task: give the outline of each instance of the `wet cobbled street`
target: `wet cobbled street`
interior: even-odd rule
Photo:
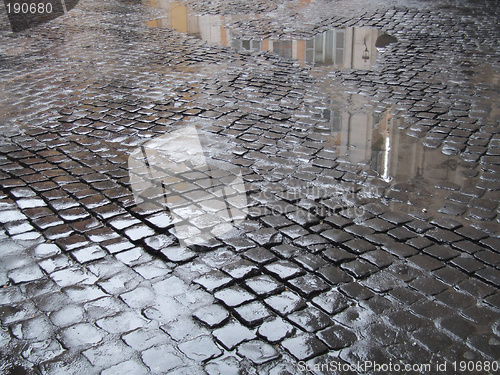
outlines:
[[[134,374],[500,374],[500,8],[497,0],[283,0],[141,0],[80,0],[69,12],[48,22],[12,33],[6,6],[0,16],[0,374]]]

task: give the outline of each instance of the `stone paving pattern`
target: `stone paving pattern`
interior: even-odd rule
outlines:
[[[262,52],[241,52],[208,44],[173,30],[146,27],[143,22],[162,14],[135,1],[83,1],[70,13],[47,24],[16,34],[9,33],[6,18],[0,21],[0,114],[2,134],[0,148],[0,260],[0,368],[4,373],[77,374],[296,374],[298,361],[354,363],[361,361],[420,363],[499,360],[500,348],[500,248],[498,217],[500,178],[498,9],[495,1],[465,2],[376,2],[318,1],[301,8],[298,1],[185,2],[200,14],[260,14],[259,22],[234,24],[248,38],[310,36],[336,26],[373,26],[398,38],[379,57],[373,71],[338,71],[312,67]],[[228,147],[214,156],[242,168],[249,202],[249,215],[238,230],[200,250],[177,247],[172,222],[160,207],[140,208],[135,203],[128,176],[127,156],[142,142],[193,122],[224,140]],[[367,167],[336,156],[318,114],[336,92],[364,97],[375,113],[390,112],[405,117],[407,133],[457,159],[474,183],[465,187],[452,183],[425,188],[444,196],[435,213],[405,203],[426,193],[406,183],[387,183]],[[331,185],[318,196],[313,189],[301,195],[294,194],[294,186]]]

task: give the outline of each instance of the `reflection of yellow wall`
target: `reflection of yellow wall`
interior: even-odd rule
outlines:
[[[222,25],[224,22],[226,17],[222,16],[220,18],[221,25],[220,28],[220,41],[221,45],[226,46],[228,46],[230,41],[228,37],[228,33],[226,29]]]
[[[303,40],[299,40],[296,44],[296,53],[293,57],[298,60],[305,61],[306,57],[306,42]]]
[[[181,32],[188,33],[188,16],[187,7],[184,6],[177,2],[171,2],[171,12],[172,28],[173,28]]]
[[[147,26],[152,27],[159,27],[161,26],[159,20],[151,20],[146,22]]]
[[[261,41],[261,50],[265,51],[269,51],[270,45],[270,41],[266,39]]]

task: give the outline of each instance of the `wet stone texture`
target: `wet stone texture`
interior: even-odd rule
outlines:
[[[36,374],[266,374],[305,373],[305,368],[334,362],[348,367],[361,361],[433,365],[465,361],[481,365],[500,359],[500,166],[499,103],[500,67],[498,7],[495,1],[297,1],[97,1],[82,1],[62,17],[14,34],[4,12],[0,19],[0,372]],[[224,230],[225,201],[204,199],[204,192],[215,182],[201,169],[163,182],[167,192],[136,200],[131,176],[149,177],[129,166],[129,158],[141,145],[189,126],[196,126],[205,155],[238,168],[243,184],[224,192],[243,194],[247,200],[232,203],[243,215],[230,231]],[[188,203],[204,210],[181,239],[179,229]],[[182,246],[182,240],[194,238],[213,225],[224,229],[201,245]],[[221,184],[230,184],[231,177],[219,170],[214,176]],[[159,201],[166,193],[170,211]]]

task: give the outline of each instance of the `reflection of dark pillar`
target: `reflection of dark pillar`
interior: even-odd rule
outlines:
[[[69,11],[75,7],[78,4],[79,0],[65,0],[65,2],[66,10]]]
[[[4,0],[5,9],[13,32],[19,32],[54,19],[64,14],[64,9],[61,0]],[[79,0],[66,0],[67,11],[75,6]]]
[[[347,143],[346,152],[349,152],[350,146],[351,127],[351,115],[352,114],[348,113],[348,122],[347,127],[348,125],[347,139]]]

